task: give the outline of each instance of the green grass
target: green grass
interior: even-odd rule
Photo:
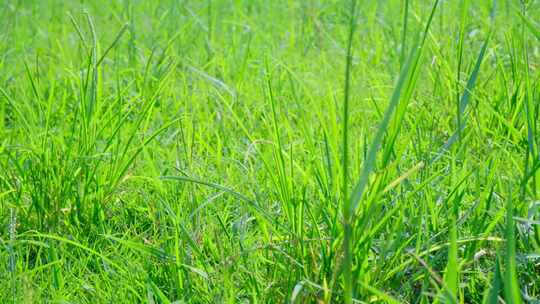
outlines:
[[[520,0],[428,0],[267,1],[259,0],[77,1],[46,0],[0,2],[0,247],[0,303],[491,303],[534,303],[540,300],[540,2]]]

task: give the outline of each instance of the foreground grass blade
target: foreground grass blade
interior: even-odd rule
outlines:
[[[148,280],[148,285],[151,290],[152,290],[154,295],[157,296],[158,299],[160,304],[171,304],[170,300],[169,300],[163,292],[152,280]]]
[[[383,136],[386,132],[393,113],[401,98],[402,90],[408,86],[412,73],[410,72],[416,70],[431,23],[439,1],[437,0],[434,4],[430,15],[425,27],[424,35],[421,41],[409,56],[401,72],[382,120],[375,134],[364,161],[359,179],[352,191],[350,197],[345,196],[344,211],[343,210],[344,241],[343,245],[344,257],[343,267],[344,269],[345,293],[345,303],[352,303],[353,291],[352,262],[353,257],[352,236],[354,215],[358,205],[361,200],[364,190],[368,183],[370,175],[375,167],[377,153],[382,143]],[[344,186],[343,195],[348,194],[346,189],[348,177],[347,168],[347,153],[344,152],[343,162],[344,178]],[[344,108],[345,122],[348,120],[348,93],[349,87],[346,85]],[[348,150],[347,129],[347,124],[344,123],[344,151]],[[349,43],[351,43],[352,33],[349,35]],[[351,32],[355,29],[351,23]],[[351,64],[348,58],[347,67]],[[348,67],[346,73],[350,73]]]
[[[448,259],[445,272],[444,281],[448,292],[443,294],[446,303],[458,303],[459,273],[458,255],[457,232],[457,227],[456,220],[457,212],[454,211],[451,220],[450,229]]]
[[[504,281],[504,293],[506,302],[510,304],[518,304],[522,303],[521,294],[517,278],[516,260],[516,246],[515,235],[514,212],[514,205],[511,191],[508,191],[508,195],[506,207],[506,227],[505,231],[506,245],[504,258],[505,262]]]
[[[381,122],[368,149],[367,157],[363,164],[361,174],[353,190],[349,199],[350,203],[350,208],[349,212],[354,213],[362,197],[363,192],[367,184],[370,173],[374,171],[377,153],[381,145],[383,136],[385,133],[390,122],[392,115],[400,100],[403,88],[407,86],[411,76],[411,71],[417,70],[418,61],[421,55],[427,33],[428,32],[439,1],[435,1],[429,18],[426,24],[425,33],[421,43],[414,48],[401,72],[396,84],[388,105]]]
[[[346,60],[345,75],[344,97],[343,102],[343,113],[342,117],[343,121],[342,155],[342,188],[341,193],[343,202],[343,215],[344,241],[343,245],[344,257],[343,265],[344,271],[344,289],[345,295],[344,299],[346,304],[352,304],[353,294],[352,259],[352,246],[351,242],[352,234],[352,213],[351,202],[348,197],[349,179],[349,167],[348,163],[349,155],[348,156],[349,144],[348,125],[349,117],[350,89],[353,39],[356,27],[357,9],[357,0],[352,0],[350,10],[348,39]]]
[[[500,268],[499,257],[497,256],[495,263],[493,278],[491,283],[491,287],[487,290],[486,296],[484,302],[484,304],[498,304],[499,302],[499,294],[501,293],[502,289],[502,280]]]

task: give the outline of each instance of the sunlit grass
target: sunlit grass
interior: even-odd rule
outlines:
[[[0,228],[0,303],[284,303],[514,303],[539,301],[540,295],[539,256],[540,158],[539,111],[540,89],[540,3],[533,1],[510,0],[402,1],[263,1],[259,0],[157,1],[9,1],[0,4]]]

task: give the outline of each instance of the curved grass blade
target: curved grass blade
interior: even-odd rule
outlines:
[[[351,56],[349,52],[347,62],[344,105],[344,131],[343,144],[344,148],[343,165],[343,177],[344,181],[343,190],[343,196],[345,200],[343,214],[344,239],[343,243],[344,259],[343,265],[345,289],[345,303],[352,303],[353,293],[352,258],[353,252],[352,243],[353,219],[358,205],[362,198],[364,190],[368,183],[370,175],[375,168],[377,152],[382,144],[383,136],[387,131],[389,124],[394,112],[402,98],[402,91],[412,92],[415,83],[414,78],[422,53],[423,47],[436,10],[438,6],[439,0],[435,0],[434,4],[424,30],[423,37],[410,54],[401,72],[382,120],[369,148],[365,159],[363,165],[360,177],[350,196],[347,195],[348,182],[348,165],[347,161],[348,155],[347,151],[348,147],[347,123],[348,119],[349,78],[351,61]],[[356,2],[353,2],[353,14],[351,18],[349,44],[351,44],[352,37],[354,29]],[[409,98],[412,94],[406,94]]]
[[[459,139],[460,135],[466,124],[468,117],[465,112],[466,109],[469,103],[470,97],[474,89],[480,68],[486,53],[487,48],[489,40],[491,36],[491,31],[486,38],[483,44],[479,54],[476,60],[474,68],[469,78],[464,91],[460,100],[458,107],[459,108],[458,115],[460,118],[460,122],[458,128],[452,135],[445,144],[441,146],[434,157],[429,160],[429,165],[439,160],[450,147]]]
[[[207,186],[230,194],[234,197],[246,203],[254,209],[269,221],[278,225],[282,228],[284,226],[279,223],[276,223],[268,212],[263,209],[257,202],[250,198],[232,189],[215,183],[209,182],[194,178],[185,176],[162,176],[160,179],[181,181],[194,183]]]

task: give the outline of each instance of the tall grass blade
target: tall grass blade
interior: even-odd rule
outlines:
[[[410,55],[405,64],[401,72],[394,90],[382,120],[375,134],[364,161],[359,179],[348,198],[344,196],[345,201],[343,214],[344,230],[344,241],[343,245],[344,255],[344,262],[343,262],[345,286],[345,303],[352,303],[353,293],[352,260],[353,250],[352,243],[353,219],[358,205],[362,198],[364,190],[368,183],[370,175],[375,168],[376,156],[382,142],[383,136],[387,131],[392,115],[400,100],[403,89],[406,88],[411,91],[413,88],[408,86],[414,71],[416,71],[422,52],[425,41],[439,1],[436,0],[432,8],[431,13],[425,27],[424,35],[421,41]],[[347,133],[348,105],[348,92],[349,88],[346,84],[344,107],[344,134],[343,143],[344,147],[343,168],[343,176],[344,182],[343,191],[343,195],[347,195],[348,183],[348,165],[347,161],[348,137]],[[347,74],[350,74],[350,59],[347,60]],[[352,35],[354,27],[351,23],[351,31],[349,43],[351,43]]]
[[[490,32],[484,42],[478,56],[473,70],[469,78],[464,91],[459,102],[459,109],[458,111],[460,119],[460,124],[457,129],[446,142],[446,143],[441,146],[434,157],[431,158],[429,162],[430,164],[438,161],[451,146],[459,139],[468,119],[468,116],[464,115],[470,99],[472,93],[474,89],[481,65],[485,56],[488,44],[492,32]]]
[[[458,250],[457,237],[457,225],[456,220],[457,214],[457,208],[454,207],[455,211],[452,213],[450,227],[449,241],[448,260],[445,271],[444,282],[447,288],[448,293],[444,293],[445,303],[457,303],[458,296],[459,280]]]
[[[495,263],[495,268],[493,278],[491,283],[491,287],[487,290],[486,296],[484,300],[484,304],[498,304],[499,302],[499,296],[502,290],[502,278],[500,268],[499,256],[497,256]]]
[[[516,244],[515,235],[514,212],[514,207],[513,202],[512,193],[509,189],[506,207],[506,227],[505,231],[506,245],[504,260],[505,260],[504,285],[504,294],[506,302],[510,304],[518,304],[522,303],[521,294],[517,277],[516,258]]]
[[[349,166],[348,164],[349,154],[348,156],[349,144],[348,142],[349,138],[348,131],[350,92],[351,71],[352,65],[352,51],[353,39],[356,27],[357,11],[357,0],[351,0],[348,40],[345,73],[345,81],[342,120],[343,118],[342,161],[342,200],[344,200],[343,209],[344,241],[343,245],[344,257],[343,265],[344,275],[344,299],[346,304],[352,304],[353,298],[352,259],[351,237],[352,238],[352,221],[351,203],[348,197]]]

